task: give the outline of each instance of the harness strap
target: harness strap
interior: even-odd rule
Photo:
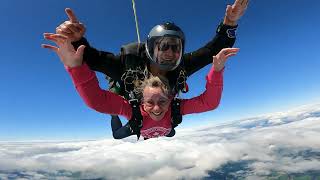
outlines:
[[[132,108],[132,117],[129,121],[130,128],[131,132],[137,135],[137,141],[140,137],[140,130],[142,127],[142,123],[143,117],[142,117],[139,104],[140,104],[138,100],[136,99],[130,99],[129,102]]]
[[[182,68],[181,67],[179,73],[176,83],[176,92],[180,93],[178,92],[181,91],[183,93],[185,93],[189,91],[188,86],[186,82],[187,77],[186,74],[185,70]]]
[[[175,97],[172,101],[171,104],[171,123],[173,128],[177,127],[182,121],[182,116],[180,110],[180,108],[181,100]]]

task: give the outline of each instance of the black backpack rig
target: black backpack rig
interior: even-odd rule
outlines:
[[[139,139],[142,126],[143,117],[142,117],[140,109],[140,100],[136,91],[134,82],[137,80],[143,81],[145,78],[149,77],[149,73],[147,67],[148,61],[145,52],[145,44],[135,42],[122,46],[120,55],[122,63],[125,65],[123,74],[121,77],[121,82],[118,82],[107,77],[109,81],[111,91],[123,96],[127,99],[132,108],[132,117],[129,121],[130,128],[132,133],[136,134],[138,139]],[[170,86],[174,87],[174,91],[180,93],[180,92],[185,93],[189,90],[186,83],[187,76],[182,64],[175,69],[174,72],[170,72],[172,78],[169,78]],[[171,120],[172,128],[177,127],[182,121],[182,116],[180,112],[180,104],[181,100],[175,96],[171,103]]]

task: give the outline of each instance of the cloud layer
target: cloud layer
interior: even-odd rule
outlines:
[[[246,164],[246,168],[250,169],[244,175],[257,177],[268,175],[274,171],[289,173],[302,173],[308,171],[320,171],[320,116],[320,105],[313,105],[298,108],[290,111],[235,121],[227,124],[209,126],[205,128],[192,129],[178,129],[175,138],[161,138],[135,142],[135,137],[124,140],[105,139],[96,141],[48,143],[38,142],[28,143],[6,142],[0,143],[0,179],[18,178],[35,179],[54,177],[63,179],[84,178],[129,179],[199,179],[208,177],[210,173],[220,169],[228,163],[237,162],[251,162]],[[240,171],[235,173],[244,174]]]

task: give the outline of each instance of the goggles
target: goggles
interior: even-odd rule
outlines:
[[[159,43],[158,48],[159,51],[166,51],[170,49],[173,51],[171,52],[178,53],[179,53],[181,49],[181,48],[180,44],[172,44],[174,43],[170,44],[169,42],[161,42],[163,43]]]

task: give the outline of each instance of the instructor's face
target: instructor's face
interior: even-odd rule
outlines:
[[[182,46],[181,44],[181,40],[176,38],[168,38],[170,37],[163,39],[156,43],[154,50],[154,57],[155,55],[158,62],[158,64],[165,65],[174,65],[180,58]]]

